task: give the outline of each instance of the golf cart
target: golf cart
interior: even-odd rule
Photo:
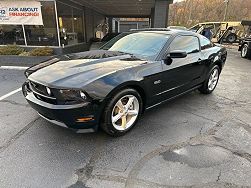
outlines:
[[[244,28],[244,32],[242,34],[239,44],[239,49],[237,50],[241,51],[241,57],[246,58],[251,58],[251,20],[247,21],[249,20],[244,20],[240,23],[242,24]]]

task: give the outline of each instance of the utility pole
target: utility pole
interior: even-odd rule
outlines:
[[[190,27],[193,21],[192,20],[193,3],[193,0],[188,0],[189,4],[188,5],[188,10],[189,12],[188,23]]]
[[[193,0],[189,0],[189,8],[190,6],[189,13],[189,19],[188,19],[190,22],[192,15],[192,10],[193,4]]]
[[[228,13],[228,9],[230,0],[224,0],[225,4],[226,4],[225,8],[224,19],[223,21],[227,21],[226,20]]]

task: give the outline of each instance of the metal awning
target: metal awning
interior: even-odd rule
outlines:
[[[151,9],[154,8],[155,4],[155,0],[74,0],[74,2],[77,2],[82,5],[93,9],[107,16],[118,17],[149,17],[151,14]],[[168,1],[173,1],[171,0],[165,0]]]

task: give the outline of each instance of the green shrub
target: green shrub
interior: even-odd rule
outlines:
[[[52,49],[48,47],[45,47],[41,48],[36,48],[30,51],[29,54],[31,56],[52,56],[53,54],[53,49]]]
[[[21,56],[30,56],[30,53],[25,51],[26,52],[22,52],[21,54],[18,55]]]
[[[26,51],[22,48],[18,46],[14,45],[8,45],[6,46],[0,47],[0,55],[18,55]]]

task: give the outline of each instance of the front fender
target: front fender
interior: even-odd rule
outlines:
[[[111,75],[108,75],[92,82],[84,87],[83,90],[85,90],[92,99],[98,102],[101,102],[106,98],[112,95],[120,89],[126,87],[130,85],[135,85],[141,87],[143,87],[143,78],[142,78],[138,75],[131,69],[132,70],[128,70],[120,71],[116,72]]]
[[[144,91],[142,82],[143,82],[141,78],[136,78],[133,73],[121,74],[121,71],[119,76],[118,74],[110,75],[106,76],[95,81],[84,87],[83,90],[85,90],[92,99],[94,103],[98,105],[98,111],[99,117],[97,117],[98,122],[100,122],[101,121],[103,112],[106,105],[109,100],[116,93],[122,89],[128,87],[137,87]]]
[[[238,51],[241,51],[242,47],[246,44],[247,44],[249,49],[251,50],[251,41],[246,40],[242,40],[239,45],[239,47]]]

